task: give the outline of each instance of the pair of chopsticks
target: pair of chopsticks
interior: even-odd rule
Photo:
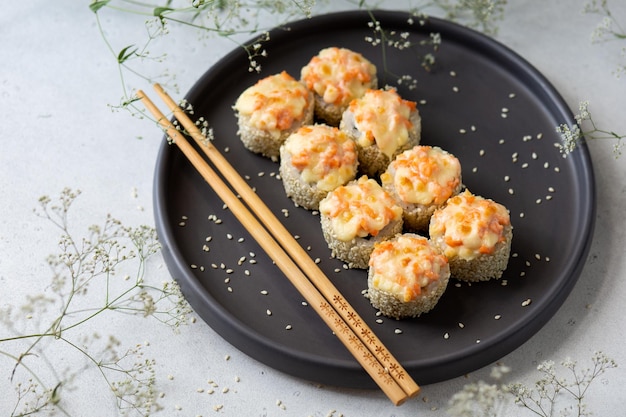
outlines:
[[[230,183],[231,189],[170,121],[141,90],[136,93],[166,133],[223,201],[239,221],[272,259],[309,304],[329,327],[386,395],[396,406],[419,393],[420,388],[320,269],[301,246],[219,151],[209,142],[196,125],[163,89],[160,85],[154,84],[156,92],[215,167]],[[233,190],[242,198],[237,197]]]

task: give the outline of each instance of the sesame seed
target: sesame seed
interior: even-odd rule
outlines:
[[[531,304],[532,300],[529,298],[525,300],[520,304],[524,307],[525,307]]]
[[[272,314],[271,310],[267,309],[266,311],[266,315],[269,316],[273,315]]]
[[[545,169],[549,168],[549,163],[547,162],[545,162],[543,166]]]
[[[522,166],[522,168],[527,168],[528,167],[528,163],[523,163]]]
[[[259,292],[263,295],[267,295],[268,293],[268,291],[266,290],[262,290]]]
[[[322,260],[318,257],[313,261],[317,264],[319,264],[321,261]]]
[[[457,92],[459,92],[459,88],[457,86],[453,86],[452,91],[456,93]]]
[[[229,268],[224,271],[228,274],[232,274],[234,271],[233,269]]]
[[[287,330],[291,330],[292,329],[292,325],[291,324],[287,324],[289,325],[286,325],[285,329]]]
[[[508,191],[508,193],[512,195],[514,194],[514,190],[511,188],[509,188]]]
[[[552,193],[553,192],[555,192],[555,189],[552,187],[548,187],[548,191]]]
[[[193,269],[197,269],[197,265],[193,264],[192,264],[189,266]]]
[[[537,260],[541,260],[541,256],[540,254],[536,254],[534,255]]]
[[[520,212],[519,216],[520,218],[524,218],[525,217],[525,213],[524,212]]]
[[[374,320],[377,322],[375,323],[381,324],[383,323],[383,319],[377,318],[379,319]]]
[[[229,392],[229,388],[228,387],[224,387],[222,391],[222,393],[227,393]]]
[[[473,167],[472,170],[473,173],[476,173],[478,171],[478,167]]]
[[[498,143],[500,144],[504,144],[505,142],[505,140],[503,139],[499,139]]]
[[[251,275],[251,272],[247,269],[244,270],[244,275],[249,276]]]
[[[479,151],[479,155],[481,156],[484,156],[485,155],[485,151],[486,150],[482,149]]]
[[[538,157],[537,153],[533,152],[531,155],[532,160],[533,158],[535,161]]]
[[[460,130],[459,128],[459,133],[464,134],[466,133],[466,129],[461,128]]]
[[[306,301],[302,301],[301,304],[303,306],[308,306],[308,303]]]
[[[510,181],[510,176],[506,175],[504,177],[504,181],[506,182]]]
[[[508,97],[511,98],[511,99],[516,97],[516,94],[514,93],[510,93]]]
[[[224,359],[227,361],[230,360],[230,355],[226,354],[228,355],[225,355]],[[214,386],[217,386],[217,384],[214,384]]]
[[[537,204],[541,204],[542,200],[543,199],[539,198],[535,201],[536,203]]]
[[[232,287],[228,286],[227,289],[228,292],[230,293],[234,292],[233,291]]]
[[[224,281],[224,283],[228,284],[230,282],[230,278],[225,278]]]
[[[241,237],[236,241],[239,243],[245,242],[244,241],[244,239],[245,238]]]
[[[262,172],[258,172],[257,175],[259,177],[263,177],[265,174],[265,172],[261,171]]]
[[[498,314],[494,316],[495,321],[496,320],[500,320],[501,316],[502,315]]]
[[[394,330],[395,335],[396,334],[402,334],[403,332],[401,329],[397,328]]]
[[[456,77],[457,74],[456,73],[454,70],[451,70],[450,73],[449,73],[451,77]]]
[[[443,336],[443,338],[447,340],[447,338],[448,340],[450,336],[449,333],[446,332]]]
[[[466,326],[461,322],[459,322],[458,325],[458,327],[462,329],[463,328]]]
[[[226,236],[228,240],[232,240],[233,239],[233,235],[229,233],[227,233]]]
[[[477,129],[475,125],[471,125],[470,128],[471,131],[475,132]]]

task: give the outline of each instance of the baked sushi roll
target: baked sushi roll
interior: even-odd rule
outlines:
[[[512,227],[509,213],[504,206],[491,200],[472,194],[467,190],[449,199],[443,208],[439,209],[432,215],[429,227],[430,239],[444,254],[448,258],[452,277],[465,281],[483,281],[500,278],[508,263],[512,238]]]
[[[314,114],[314,103],[312,93],[301,83],[284,71],[278,74],[271,75],[260,80],[254,85],[246,89],[238,98],[234,106],[238,121],[238,134],[245,147],[251,151],[262,155],[275,161],[279,160],[279,148],[289,135],[300,127],[312,123]]]
[[[375,180],[363,176],[330,192],[319,204],[320,218],[323,235],[330,249],[333,256],[348,263],[349,267],[367,269],[370,255],[376,242],[388,239],[402,231],[402,210],[393,197],[386,192]]]
[[[280,165],[279,170],[286,193],[296,204],[306,209],[317,210],[320,202],[328,193],[339,186],[344,185],[356,177],[358,162],[355,142],[337,128],[322,124],[303,126],[288,137],[280,149]]]
[[[425,237],[415,234],[406,233],[376,244],[369,260],[367,296],[371,304],[385,316],[397,319],[412,317],[417,317],[433,309],[446,289],[450,275],[450,270],[447,258]]]
[[[384,171],[392,160],[400,153],[419,144],[421,136],[421,118],[415,102],[402,99],[394,89],[383,90],[367,90],[363,96],[352,101],[342,116],[340,128],[348,133],[357,143],[361,173],[371,177],[376,177]]]
[[[437,209],[443,206],[449,198],[459,193],[462,187],[461,164],[455,156],[438,147],[418,145],[398,155],[389,165],[386,170],[380,177],[382,186],[396,198],[403,209],[404,224],[405,230],[416,231],[427,231],[431,215]]]
[[[320,119],[333,126],[338,126],[342,115],[351,100],[362,96],[367,89],[378,87],[376,66],[359,53],[344,48],[330,47],[322,50],[315,56],[301,70],[301,81],[314,93],[315,107],[315,115]]]

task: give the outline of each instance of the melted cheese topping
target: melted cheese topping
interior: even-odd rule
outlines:
[[[322,97],[325,102],[340,106],[346,106],[353,99],[361,96],[369,88],[373,87],[372,83],[376,76],[376,67],[360,54],[344,48],[331,47],[321,50],[301,71],[301,79],[311,91]]]
[[[377,145],[381,152],[391,159],[398,148],[407,143],[409,138],[409,132],[412,127],[410,119],[411,113],[416,110],[416,103],[402,99],[397,93],[395,89],[387,90],[368,90],[361,98],[353,100],[349,105],[349,109],[354,115],[355,127],[362,133],[356,142],[361,146],[366,147]]]
[[[363,176],[357,180],[337,188],[329,193],[320,203],[320,213],[329,217],[337,239],[344,241],[349,241],[357,237],[375,236],[392,221],[402,218],[402,208],[396,204],[395,200],[374,180]]]
[[[408,302],[416,299],[429,284],[440,279],[448,263],[447,258],[435,249],[426,238],[418,235],[405,234],[391,240],[376,243],[369,262],[372,275],[372,285],[379,290],[392,294],[401,301]]]
[[[505,207],[491,200],[473,195],[468,190],[448,200],[445,208],[434,213],[430,225],[429,232],[432,239],[438,239],[445,244],[444,254],[449,257],[456,256],[466,260],[471,260],[485,254],[490,254],[494,252],[496,244],[505,240],[504,227],[510,225],[510,216]]]
[[[249,117],[249,123],[257,129],[269,132],[273,137],[278,138],[284,130],[291,128],[294,122],[302,120],[309,105],[309,93],[305,86],[284,71],[279,74],[272,75],[262,79],[242,93],[236,102],[234,108],[242,115]]]
[[[308,183],[315,183],[318,188],[324,191],[330,191],[346,183],[355,177],[357,166],[357,156],[355,143],[348,135],[336,128],[325,125],[314,125],[301,127],[285,141],[285,148],[291,156],[291,163],[300,173],[302,179]]]
[[[461,180],[461,165],[457,158],[438,147],[422,146],[417,146],[397,156],[391,163],[387,172],[381,175],[381,181],[385,184],[392,184],[396,192],[402,201],[410,204],[431,205],[441,205],[449,198],[459,185]]]

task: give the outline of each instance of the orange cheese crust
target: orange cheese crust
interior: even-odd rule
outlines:
[[[370,258],[369,265],[371,269],[372,285],[377,289],[393,295],[402,302],[409,302],[416,299],[431,283],[439,280],[444,274],[449,273],[447,258],[432,246],[427,239],[419,235],[405,234],[390,240],[378,242],[375,246]]]
[[[309,106],[310,95],[306,87],[287,73],[283,72],[263,78],[254,85],[245,90],[239,97],[234,106],[235,110],[242,115],[249,117],[249,123],[257,129],[269,132],[275,137],[279,137],[282,131],[290,129],[294,123],[302,120]]]
[[[301,69],[301,79],[309,90],[313,91],[327,103],[345,107],[353,99],[361,96],[365,90],[372,87],[372,83],[376,78],[376,67],[362,55],[345,48],[331,47],[322,50],[312,58],[308,64]]]
[[[285,149],[291,157],[290,162],[300,173],[302,179],[308,183],[315,183],[318,188],[325,191],[330,191],[352,179],[356,175],[357,159],[356,143],[346,134],[335,127],[319,124],[301,127],[289,137],[285,143]]]
[[[510,215],[504,206],[491,200],[472,194],[467,190],[451,198],[443,209],[437,211],[432,215],[429,231],[431,239],[441,239],[445,244],[444,254],[448,257],[459,257],[470,261],[482,255],[488,255],[494,252],[497,244],[506,241],[504,230],[506,226],[510,226]]]
[[[330,218],[334,232],[339,240],[348,241],[357,237],[377,236],[380,231],[392,221],[400,219],[402,215],[402,208],[398,206],[394,198],[388,193],[374,180],[364,176],[336,189],[329,193],[325,199],[320,202],[319,208],[321,214]]]
[[[438,147],[424,146],[417,146],[399,155],[391,162],[388,171],[381,175],[382,184],[392,184],[395,191],[402,201],[409,204],[432,205],[440,205],[446,202],[459,187],[461,179],[461,166],[459,160],[454,156]]]
[[[357,143],[364,148],[375,144],[381,152],[391,159],[396,151],[408,142],[410,131],[413,125],[410,119],[411,113],[416,111],[416,103],[401,98],[395,89],[381,90],[375,90],[369,89],[362,96],[350,102],[348,109],[354,116],[355,127],[362,133],[357,139]]]

